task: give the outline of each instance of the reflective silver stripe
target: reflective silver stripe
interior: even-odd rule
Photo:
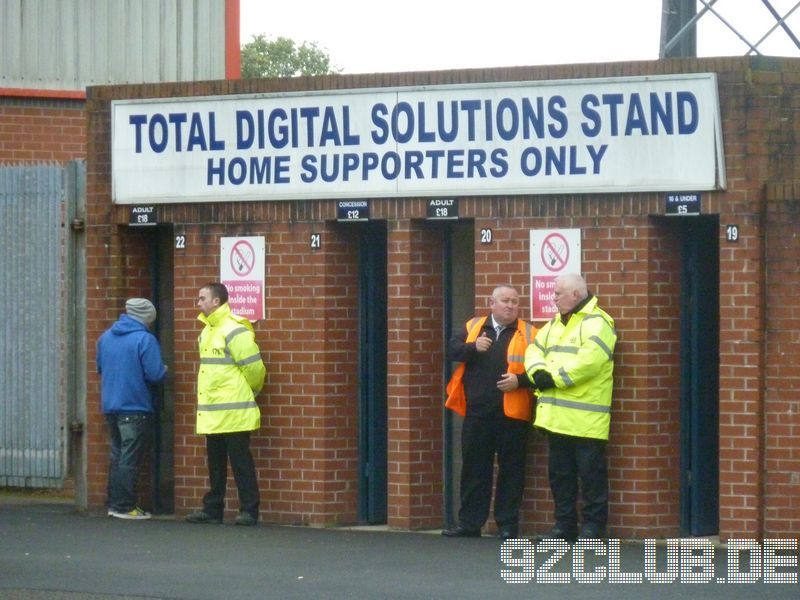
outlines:
[[[605,343],[603,340],[596,336],[592,336],[588,339],[595,342],[599,347],[605,351],[609,359],[613,359],[613,354],[609,347]]]
[[[561,367],[558,372],[567,387],[572,387],[574,384],[566,371],[563,367]]]
[[[594,404],[570,400],[544,396],[540,396],[537,401],[543,404],[548,404],[567,408],[584,410],[591,412],[610,413],[610,407]]]
[[[591,314],[584,317],[584,322],[593,319],[598,318],[603,319],[606,326],[608,326],[615,338],[617,337],[616,328],[609,323],[604,319],[602,315],[598,314]]]
[[[614,337],[617,337],[616,328],[609,323],[604,319],[602,315],[598,314],[589,314],[584,318],[584,322],[594,318],[598,318],[603,319],[605,325],[609,327],[613,333]]]
[[[240,334],[248,331],[248,329],[242,326],[234,329],[230,331],[227,335],[225,339],[226,341],[226,345],[235,337]]]
[[[534,340],[534,344],[538,349],[544,353],[545,351],[545,350],[544,346],[535,339]]]
[[[545,356],[553,352],[558,352],[572,354],[577,354],[579,351],[579,347],[575,346],[563,346],[555,345],[545,350]]]
[[[509,362],[513,362],[524,363],[524,355],[512,354],[507,356]],[[525,341],[529,342],[530,338],[531,327],[532,327],[530,323],[524,322],[526,332],[525,335]],[[518,328],[514,334],[516,335],[521,333]]]
[[[200,411],[210,411],[233,410],[249,409],[259,407],[255,401],[245,401],[243,402],[237,402],[213,404],[199,404],[197,408]]]
[[[262,359],[260,354],[255,354],[245,358],[235,363],[240,366],[258,362]]]
[[[223,365],[231,365],[235,364],[231,357],[228,356],[223,358],[205,357],[201,357],[200,364]]]

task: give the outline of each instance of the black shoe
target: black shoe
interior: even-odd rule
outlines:
[[[552,528],[550,532],[546,534],[541,534],[534,536],[533,540],[536,542],[541,542],[545,540],[559,539],[567,541],[569,543],[574,543],[577,538],[577,528],[568,528],[557,525]]]
[[[222,523],[222,519],[218,517],[215,517],[203,511],[196,511],[188,514],[185,518],[186,521],[190,523],[201,524],[218,524]]]
[[[481,533],[480,529],[475,530],[466,528],[460,525],[450,529],[446,529],[442,531],[442,535],[448,537],[480,537]]]
[[[606,534],[604,528],[591,524],[584,524],[581,529],[580,536],[579,534],[578,539],[593,540],[606,540]]]
[[[257,523],[257,518],[250,514],[251,513],[242,512],[237,515],[234,524],[240,526],[255,526]]]
[[[518,529],[516,528],[502,528],[499,532],[499,536],[501,540],[505,541],[506,540],[515,539],[519,538]]]

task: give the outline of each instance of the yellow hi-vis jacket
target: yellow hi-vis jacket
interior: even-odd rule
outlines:
[[[525,371],[532,382],[535,371],[546,370],[552,377],[556,387],[537,391],[537,406],[534,426],[559,434],[607,440],[609,435],[613,380],[613,354],[617,336],[613,319],[597,306],[597,297],[592,297],[584,306],[572,314],[565,326],[558,314],[539,330],[534,341],[525,352]]]
[[[508,373],[519,375],[525,373],[523,361],[525,350],[536,330],[530,322],[517,319],[517,329],[507,348]],[[531,419],[532,407],[532,396],[530,388],[520,388],[503,394],[503,400],[504,414],[511,418],[528,421]],[[463,416],[466,416],[466,397],[463,384],[463,376],[466,367],[465,363],[460,363],[454,372],[446,388],[448,396],[444,406]],[[484,317],[476,317],[467,322],[466,327],[468,334],[466,340],[467,344],[475,342],[488,316]]]
[[[198,377],[198,398],[196,428],[197,434],[212,434],[252,431],[260,428],[260,411],[254,397],[263,387],[266,371],[255,339],[253,327],[248,320],[232,313],[226,302],[207,317],[201,313],[197,318],[206,325],[199,337],[200,367]]]

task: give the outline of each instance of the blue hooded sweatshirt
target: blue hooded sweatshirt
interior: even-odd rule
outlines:
[[[97,343],[96,361],[98,372],[101,376],[102,414],[140,412],[154,413],[154,395],[150,385],[163,381],[167,371],[163,363],[159,343],[155,337],[143,323],[123,313],[119,319],[101,335]]]

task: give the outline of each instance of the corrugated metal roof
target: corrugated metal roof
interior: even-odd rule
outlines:
[[[0,0],[0,87],[37,89],[82,90],[91,85],[225,79],[225,2],[221,0]]]

